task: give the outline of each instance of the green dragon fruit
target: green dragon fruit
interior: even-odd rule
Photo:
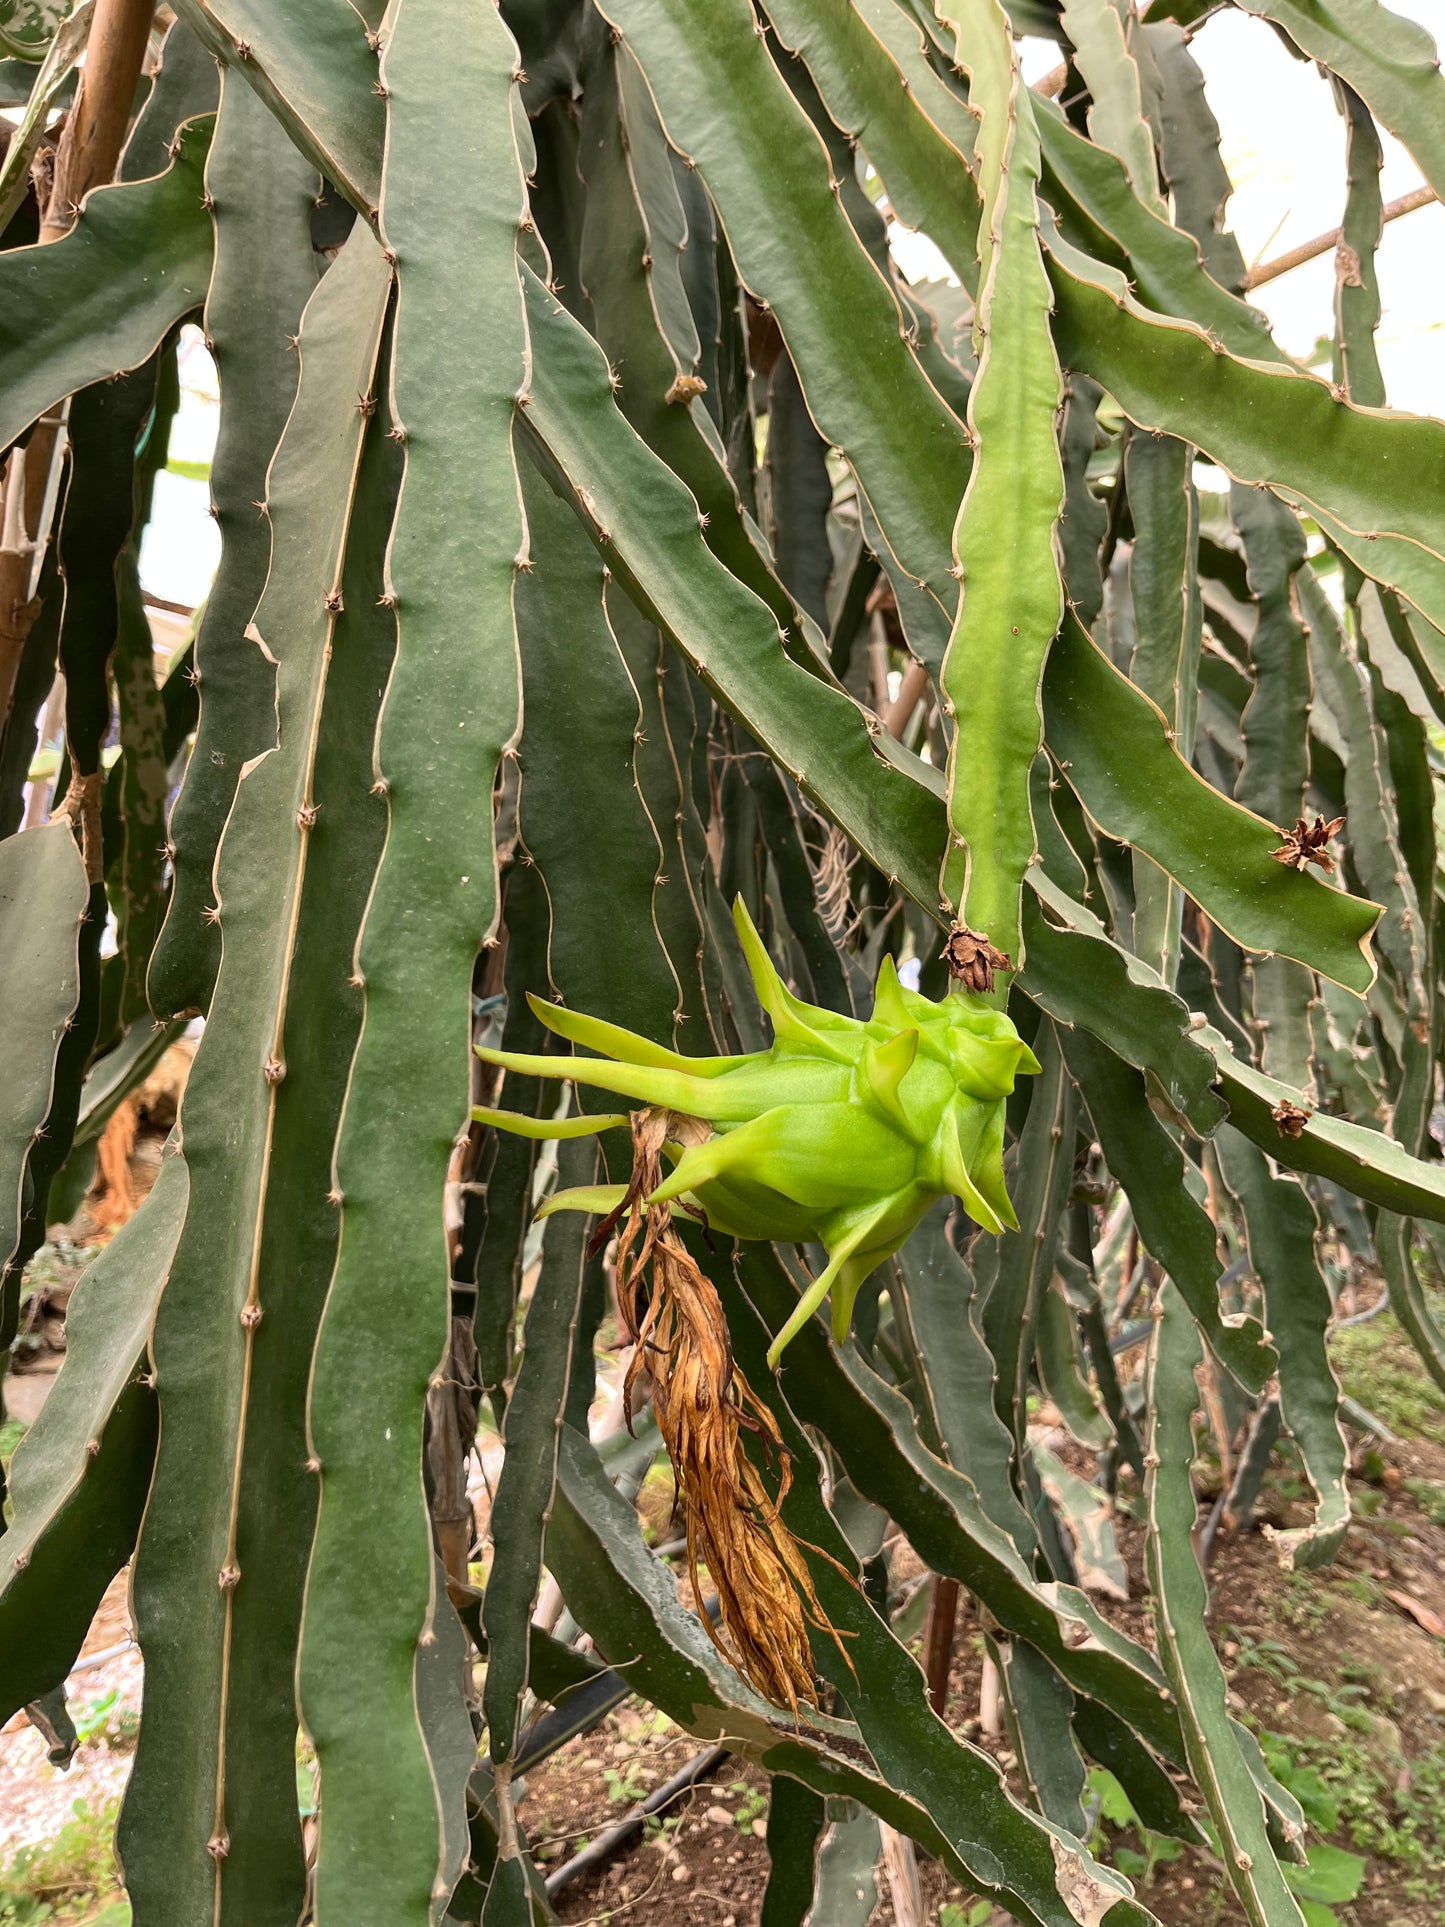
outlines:
[[[538,1019],[555,1033],[602,1056],[562,1058],[479,1049],[484,1061],[525,1075],[575,1080],[677,1118],[667,1149],[675,1168],[644,1200],[648,1206],[675,1200],[724,1236],[823,1245],[829,1260],[769,1349],[770,1364],[831,1293],[834,1334],[845,1337],[858,1290],[875,1268],[899,1249],[936,1198],[952,1193],[987,1232],[1018,1227],[1002,1174],[1006,1101],[1018,1072],[1037,1073],[1039,1065],[1005,1013],[966,991],[936,1001],[901,985],[891,956],[880,967],[872,1016],[865,1022],[805,1003],[786,989],[740,899],[733,913],[759,1002],[772,1024],[773,1044],[764,1052],[728,1057],[688,1057],[606,1022],[529,998]],[[478,1107],[476,1120],[536,1138],[580,1136],[628,1124],[626,1112],[551,1121]],[[624,1203],[627,1186],[566,1189],[548,1201],[541,1215],[568,1209],[609,1215]],[[707,1136],[687,1119],[712,1127]]]

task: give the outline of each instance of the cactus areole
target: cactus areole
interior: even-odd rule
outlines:
[[[732,1057],[687,1057],[614,1025],[531,999],[537,1017],[558,1036],[606,1055],[565,1059],[481,1049],[484,1061],[528,1075],[565,1079],[617,1094],[635,1105],[673,1113],[678,1122],[665,1147],[674,1169],[644,1200],[649,1206],[676,1201],[717,1232],[736,1238],[821,1243],[829,1259],[769,1348],[771,1364],[830,1294],[835,1336],[846,1337],[857,1292],[877,1266],[899,1249],[933,1202],[951,1193],[988,1232],[1018,1227],[1002,1174],[1006,1103],[1018,1072],[1036,1073],[1040,1066],[1006,1014],[966,991],[936,1001],[901,985],[891,956],[879,968],[872,1016],[865,1022],[805,1003],[785,987],[740,900],[733,912],[760,1004],[772,1023],[773,1043],[767,1051]],[[569,1136],[623,1126],[625,1112],[554,1122],[478,1107],[476,1120],[534,1137]],[[565,1189],[544,1210],[615,1214],[625,1201],[625,1185]],[[712,1127],[704,1137],[690,1119]]]

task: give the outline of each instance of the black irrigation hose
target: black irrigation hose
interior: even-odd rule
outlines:
[[[1123,1329],[1109,1340],[1109,1350],[1112,1355],[1118,1356],[1136,1347],[1146,1341],[1154,1329],[1154,1320],[1145,1319]]]
[[[1370,1321],[1382,1313],[1389,1304],[1389,1293],[1386,1289],[1376,1302],[1364,1310],[1337,1321],[1332,1328],[1336,1332]]]
[[[615,1707],[634,1694],[634,1688],[620,1671],[608,1669],[579,1684],[533,1720],[523,1734],[514,1764],[514,1773],[522,1775],[570,1741],[594,1729]],[[713,1624],[719,1623],[720,1607],[717,1595],[710,1595],[703,1607]]]
[[[717,1769],[729,1756],[729,1748],[716,1744],[693,1758],[676,1774],[634,1808],[619,1822],[605,1831],[546,1878],[545,1889],[549,1901],[577,1880],[602,1867],[633,1842],[642,1832],[648,1819],[659,1814]]]
[[[514,1764],[514,1773],[524,1774],[571,1740],[591,1731],[617,1706],[633,1694],[634,1689],[624,1677],[609,1669],[568,1692],[560,1702],[535,1719],[524,1733]]]

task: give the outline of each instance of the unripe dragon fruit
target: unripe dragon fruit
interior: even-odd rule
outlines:
[[[770,1364],[831,1292],[834,1332],[846,1336],[858,1290],[876,1267],[900,1248],[936,1198],[952,1193],[987,1232],[1018,1227],[1002,1174],[1006,1101],[1018,1072],[1037,1073],[1039,1064],[1005,1013],[968,991],[933,1000],[900,984],[891,956],[880,967],[872,1016],[865,1022],[805,1003],[785,987],[740,899],[733,913],[759,1002],[772,1023],[773,1043],[767,1051],[732,1057],[688,1057],[609,1023],[529,998],[538,1020],[563,1038],[603,1055],[565,1058],[480,1049],[484,1061],[527,1075],[572,1080],[675,1116],[666,1151],[675,1168],[643,1201],[650,1207],[674,1200],[719,1233],[740,1238],[821,1244],[829,1260],[769,1349]],[[582,1135],[628,1124],[626,1112],[551,1122],[479,1107],[476,1120],[536,1138]],[[627,1186],[567,1189],[543,1208],[614,1214],[624,1202]]]

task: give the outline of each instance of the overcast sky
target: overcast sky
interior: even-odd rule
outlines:
[[[1293,57],[1267,22],[1227,7],[1207,21],[1192,43],[1221,132],[1221,153],[1235,190],[1225,214],[1250,264],[1276,256],[1339,225],[1345,196],[1345,133],[1330,84],[1314,64]],[[1391,407],[1445,416],[1445,207],[1435,203],[1388,225],[1377,257],[1383,311],[1377,343]],[[1250,298],[1267,313],[1283,348],[1307,356],[1321,336],[1333,333],[1333,260],[1329,253],[1256,290]],[[1398,142],[1386,133],[1382,193],[1387,202],[1422,184],[1421,172]],[[1445,0],[1394,0],[1393,11],[1420,22],[1440,45],[1445,44]],[[1059,52],[1054,42],[1037,39],[1022,42],[1025,77],[1035,81],[1057,64]]]
[[[1344,212],[1345,134],[1329,83],[1314,64],[1294,59],[1267,23],[1229,8],[1205,23],[1193,45],[1221,131],[1221,152],[1235,189],[1227,215],[1248,260],[1269,259],[1338,225]],[[1383,309],[1377,344],[1391,407],[1445,416],[1445,207],[1438,203],[1412,212],[1387,226],[1377,258]],[[1328,254],[1255,291],[1251,298],[1269,314],[1282,347],[1306,355],[1319,335],[1332,333],[1333,261]],[[1382,193],[1387,202],[1422,184],[1420,171],[1400,144],[1386,133]],[[1445,0],[1396,0],[1393,10],[1421,22],[1439,44],[1445,41]]]

